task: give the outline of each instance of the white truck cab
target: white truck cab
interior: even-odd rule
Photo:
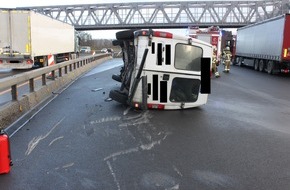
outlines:
[[[122,83],[120,89],[115,89],[110,92],[110,97],[114,100],[137,108],[148,109],[182,109],[195,107],[206,104],[208,96],[210,92],[210,71],[211,59],[213,51],[211,44],[199,40],[184,36],[175,35],[171,33],[149,30],[140,30],[136,31],[129,30],[116,33],[117,40],[112,43],[115,45],[121,45],[123,52],[123,56],[124,66],[122,67],[120,75],[113,75],[112,78]]]

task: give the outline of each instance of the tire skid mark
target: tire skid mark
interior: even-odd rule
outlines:
[[[42,135],[37,137],[35,137],[28,143],[28,147],[25,153],[25,155],[29,155],[36,147],[39,143],[40,141],[48,137],[57,126],[59,126],[59,125],[65,118],[64,116],[60,121],[55,124],[50,130],[50,131],[43,136]]]
[[[59,170],[60,168],[65,169],[69,168],[70,167],[74,166],[74,162],[73,162],[66,164],[61,167],[56,167],[55,170]]]
[[[63,136],[59,136],[61,137],[58,137],[51,141],[48,146],[52,146],[51,145],[58,140],[62,139],[63,138],[65,137]]]
[[[107,122],[118,121],[122,119],[122,118],[118,116],[116,117],[107,117],[99,119],[100,120],[92,121],[90,123],[91,125],[103,123]]]
[[[114,160],[118,157],[123,155],[127,155],[135,152],[142,151],[147,151],[153,149],[156,145],[160,145],[162,142],[163,141],[167,138],[168,134],[167,134],[160,140],[154,141],[150,143],[146,144],[141,144],[140,146],[131,148],[129,149],[117,152],[114,153],[104,158],[104,161],[109,161],[107,160],[112,159]]]

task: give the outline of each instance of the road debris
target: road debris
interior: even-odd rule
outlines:
[[[102,90],[104,88],[95,88],[97,89],[93,89],[90,91],[94,92]]]
[[[109,102],[112,101],[112,98],[109,98],[109,97],[105,99],[105,102]]]

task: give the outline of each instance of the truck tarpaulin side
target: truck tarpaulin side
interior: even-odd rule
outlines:
[[[237,30],[236,54],[235,61],[240,65],[244,65],[251,66],[255,68],[255,70],[266,71],[270,74],[280,72],[289,72],[290,66],[290,14],[287,14],[270,19],[254,24],[241,28]]]
[[[46,61],[48,54],[53,55],[57,58],[61,56],[67,56],[75,51],[75,31],[73,26],[33,11],[23,10],[15,10],[0,10],[0,68],[12,68],[21,69],[30,68],[36,64],[43,66],[47,65]]]

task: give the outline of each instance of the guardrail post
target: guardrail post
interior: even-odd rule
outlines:
[[[42,86],[45,86],[46,84],[46,74],[42,74]]]
[[[59,77],[62,77],[62,68],[59,68]]]
[[[34,85],[34,78],[30,78],[32,79],[29,79],[29,86],[30,92],[34,92],[34,88],[35,90]]]
[[[52,80],[55,80],[55,70],[52,70],[51,72],[51,76]]]
[[[16,101],[18,99],[18,95],[16,94],[18,94],[17,89],[17,85],[13,85],[12,87],[11,85],[11,89],[12,101]]]

